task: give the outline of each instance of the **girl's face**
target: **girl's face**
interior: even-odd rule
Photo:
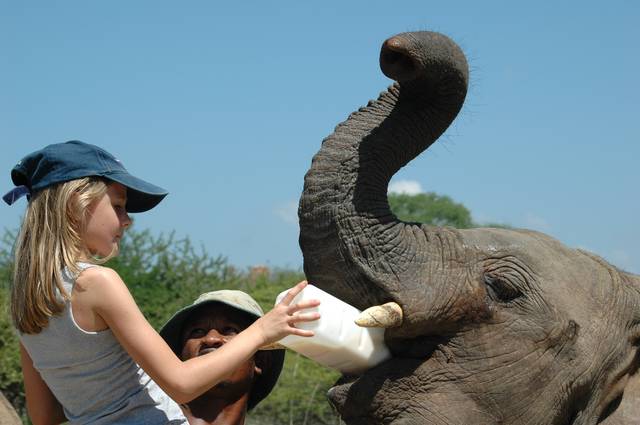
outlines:
[[[88,209],[88,216],[85,231],[83,237],[84,242],[89,252],[93,255],[103,257],[117,253],[119,243],[124,231],[132,222],[125,209],[127,198],[127,193],[126,189],[123,185],[114,182],[108,184],[106,193],[100,198],[92,203]]]

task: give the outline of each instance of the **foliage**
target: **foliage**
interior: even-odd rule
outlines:
[[[458,228],[468,228],[472,227],[472,220],[470,211],[464,205],[454,202],[450,197],[430,192],[413,195],[403,194],[389,194],[388,198],[391,209],[397,217],[404,221],[421,223],[438,226],[446,226]]]
[[[196,249],[188,238],[177,239],[174,234],[153,236],[149,231],[128,231],[120,246],[120,255],[109,261],[106,265],[116,270],[125,282],[148,321],[157,329],[177,310],[192,302],[202,293],[225,288],[238,288],[243,275],[236,272],[223,257],[211,257],[202,248]]]
[[[9,311],[9,288],[12,272],[12,253],[11,249],[16,236],[15,232],[5,231],[0,242],[0,390],[26,421],[26,415],[24,410],[25,402],[21,371],[18,340],[11,322]]]
[[[250,421],[250,424],[300,424],[304,425],[319,424],[335,424],[339,422],[339,417],[330,407],[326,398],[327,391],[335,382],[340,375],[336,372],[322,367],[310,360],[294,352],[288,350],[285,360],[285,364],[275,389],[267,399],[256,407],[252,413],[255,417],[256,422]]]
[[[480,224],[473,221],[471,216],[471,212],[462,204],[454,201],[449,197],[445,195],[439,195],[433,192],[421,193],[413,195],[389,193],[388,198],[389,204],[392,211],[399,219],[408,222],[422,223],[435,226],[445,226],[462,229],[480,227],[487,227],[510,228],[507,225],[495,223]]]
[[[9,401],[17,408],[18,412],[24,412],[25,402],[21,371],[18,340],[11,324],[10,317],[8,313],[8,292],[4,286],[0,290],[0,306],[2,313],[0,316],[0,390]]]

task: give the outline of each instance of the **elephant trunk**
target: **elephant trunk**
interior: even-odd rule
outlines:
[[[392,175],[427,148],[446,130],[458,113],[466,95],[468,80],[468,67],[463,52],[446,36],[429,32],[399,34],[385,41],[380,54],[380,66],[385,75],[397,81],[375,101],[351,114],[347,120],[337,126],[333,134],[325,139],[306,176],[299,207],[300,243],[304,258],[304,269],[309,281],[362,309],[388,301],[397,300],[400,287],[414,275],[413,268],[423,267],[429,256],[439,256],[455,233],[440,229],[426,229],[399,221],[390,210],[387,199],[387,188]]]

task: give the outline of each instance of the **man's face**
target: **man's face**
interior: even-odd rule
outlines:
[[[232,339],[239,333],[245,329],[253,322],[254,318],[247,314],[221,303],[208,303],[194,310],[185,322],[181,334],[182,351],[180,358],[184,361],[216,350]],[[213,388],[227,388],[232,385],[252,384],[255,373],[261,373],[260,369],[255,366],[254,356],[245,363],[237,368],[228,378]]]

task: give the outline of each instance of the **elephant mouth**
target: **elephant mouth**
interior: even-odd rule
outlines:
[[[359,375],[344,375],[327,391],[327,398],[346,423],[353,424],[359,424],[380,423],[378,415],[382,414],[385,418],[384,423],[394,423],[395,419],[389,417],[389,413],[383,413],[379,412],[384,399],[392,399],[398,396],[397,388],[412,388],[417,390],[421,386],[419,369],[425,368],[432,357],[438,344],[436,340],[426,337],[419,337],[400,341],[391,342],[389,346],[393,353],[392,357]],[[398,399],[391,404],[405,407],[407,400]],[[400,409],[392,416],[403,414]],[[424,340],[428,340],[429,344],[424,344]]]
[[[381,328],[385,329],[385,342],[392,354],[396,358],[419,358],[424,359],[430,357],[435,348],[445,343],[448,337],[438,334],[429,333],[427,329],[423,329],[416,325],[404,320],[405,310],[409,312],[396,302],[392,301],[383,304],[370,307],[364,310],[355,321],[356,325],[365,328]]]
[[[391,353],[391,357],[376,365],[357,374],[345,374],[329,389],[327,396],[330,402],[348,423],[370,423],[368,419],[363,419],[362,415],[370,414],[376,407],[376,399],[394,391],[389,389],[406,382],[414,382],[417,378],[416,370],[427,367],[433,358],[437,357],[436,361],[448,361],[446,346],[450,337],[446,335],[420,334],[426,330],[415,329],[413,324],[403,322],[404,312],[398,303],[390,302],[365,309],[356,321],[359,326],[385,328],[385,343]]]

